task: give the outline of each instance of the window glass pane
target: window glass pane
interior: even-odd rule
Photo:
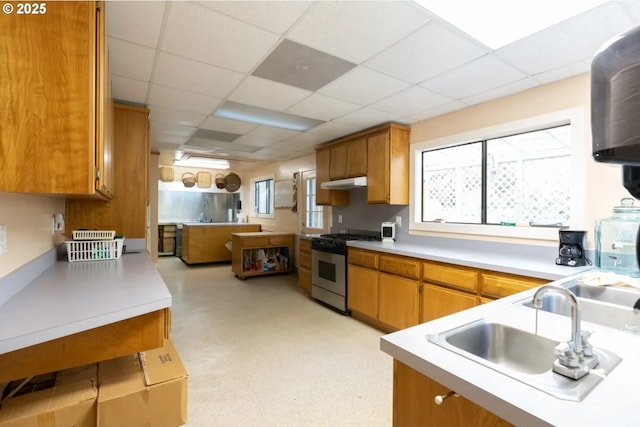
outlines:
[[[306,180],[305,205],[305,223],[306,227],[321,229],[323,228],[323,223],[322,219],[323,207],[316,205],[316,195],[315,190],[316,178],[310,178]]]
[[[255,208],[257,214],[271,214],[272,212],[273,201],[272,197],[273,191],[273,179],[264,180],[255,182]]]
[[[438,221],[466,223],[481,223],[481,215],[482,176],[481,178],[482,147],[481,143],[474,143],[437,150],[422,152],[423,171],[422,202],[422,221]]]
[[[564,126],[494,139],[487,141],[487,223],[496,224],[503,222],[532,222],[548,224],[567,224],[570,218],[570,208],[572,187],[570,162],[571,148],[571,133],[570,124]]]

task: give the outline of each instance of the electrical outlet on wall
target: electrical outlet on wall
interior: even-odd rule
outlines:
[[[401,227],[402,225],[402,217],[400,216],[396,216],[396,223],[397,227]]]
[[[342,215],[340,215],[342,214],[338,215],[338,223],[341,224],[342,222]]]

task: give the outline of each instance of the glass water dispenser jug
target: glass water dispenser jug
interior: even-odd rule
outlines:
[[[636,253],[637,240],[640,223],[640,207],[634,207],[634,198],[623,198],[620,206],[614,207],[612,217],[596,221],[595,233],[596,247],[596,267],[617,272],[623,274],[635,274],[640,273]]]

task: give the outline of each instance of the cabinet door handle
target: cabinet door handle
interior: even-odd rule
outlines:
[[[434,401],[436,405],[442,405],[446,399],[447,399],[453,396],[454,397],[459,397],[459,394],[452,390],[447,393],[443,395],[437,395],[434,397]]]

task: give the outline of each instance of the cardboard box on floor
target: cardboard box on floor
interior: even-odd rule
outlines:
[[[23,391],[30,388],[36,390],[29,393],[8,398],[4,401],[0,410],[0,426],[23,427],[70,427],[74,426],[91,427],[96,426],[96,401],[98,392],[97,387],[97,364],[94,363],[49,374],[49,379],[56,382],[46,388],[38,390],[37,382],[44,376],[35,377],[23,387]]]
[[[165,345],[161,348],[115,359],[99,363],[99,387],[97,403],[97,427],[164,426],[179,426],[187,422],[187,372],[171,340],[166,340]]]

